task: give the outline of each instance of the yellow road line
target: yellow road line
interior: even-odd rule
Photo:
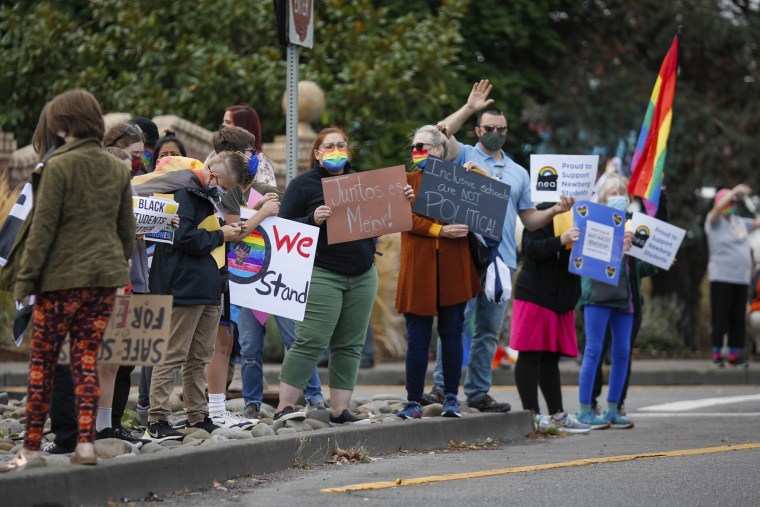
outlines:
[[[362,491],[391,488],[402,486],[412,486],[446,481],[486,477],[500,475],[556,469],[561,468],[630,461],[640,459],[675,457],[754,449],[760,449],[760,443],[746,443],[748,444],[730,445],[715,447],[635,454],[606,457],[584,459],[555,463],[514,467],[474,472],[450,474],[406,479],[397,479],[392,481],[357,484],[336,488],[326,488],[319,491],[323,493],[342,493],[356,491]]]

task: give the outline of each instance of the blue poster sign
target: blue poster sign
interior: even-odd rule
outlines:
[[[573,207],[573,217],[574,225],[580,229],[580,238],[573,243],[569,267],[570,272],[612,285],[617,285],[620,273],[625,229],[625,212],[609,207],[587,201],[579,201]]]

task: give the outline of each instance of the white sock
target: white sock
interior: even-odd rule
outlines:
[[[112,425],[111,421],[112,417],[112,408],[108,407],[98,407],[96,419],[96,431],[100,431],[106,428],[110,428]]]
[[[225,403],[226,397],[224,393],[219,394],[215,394],[209,393],[208,397],[209,397],[208,407],[210,416],[218,415],[224,413],[226,409]]]

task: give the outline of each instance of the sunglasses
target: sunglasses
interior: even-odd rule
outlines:
[[[478,126],[483,129],[488,133],[492,132],[495,130],[500,134],[506,134],[508,131],[508,127],[506,126],[481,125],[480,125]]]
[[[434,147],[434,145],[429,143],[415,143],[417,144],[413,144],[409,145],[409,149],[412,151],[422,151],[424,150],[426,146],[433,147]]]
[[[119,140],[129,135],[136,135],[138,134],[142,136],[143,133],[139,125],[135,124],[129,124],[129,126],[125,129],[123,133],[118,136],[112,143],[113,146]]]
[[[327,143],[320,145],[320,148],[328,151],[333,149],[337,147],[337,148],[342,150],[347,149],[348,145],[348,143],[344,141],[340,141],[342,142],[332,143]]]

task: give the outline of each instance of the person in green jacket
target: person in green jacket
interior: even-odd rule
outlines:
[[[97,459],[94,451],[95,415],[99,394],[97,367],[97,353],[112,310],[116,289],[129,283],[129,259],[133,245],[136,227],[133,211],[129,169],[103,150],[104,121],[99,104],[93,95],[81,88],[57,96],[47,105],[44,120],[50,133],[65,140],[65,144],[53,152],[36,171],[33,186],[34,207],[10,253],[2,274],[2,288],[13,291],[14,300],[22,301],[35,297],[26,411],[27,417],[23,449],[0,469],[5,472],[31,465],[44,465],[40,447],[44,424],[48,412],[52,377],[64,339],[69,333],[71,342],[71,368],[76,388],[79,434],[72,463],[96,465]]]

